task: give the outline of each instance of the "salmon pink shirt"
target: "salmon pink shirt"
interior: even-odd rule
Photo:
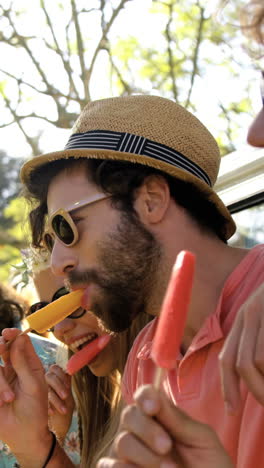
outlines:
[[[193,340],[187,352],[184,356],[179,353],[176,368],[168,372],[163,383],[164,389],[171,401],[178,405],[194,418],[208,424],[214,428],[237,468],[264,468],[264,409],[255,399],[243,383],[241,384],[242,402],[237,412],[231,415],[226,412],[221,392],[218,358],[219,353],[240,307],[257,287],[264,282],[264,244],[253,247],[231,274],[225,284],[216,309],[206,320],[204,324]],[[156,367],[150,357],[150,349],[158,319],[155,319],[143,329],[136,339],[129,355],[122,383],[123,398],[128,404],[133,402],[133,393],[140,385],[152,383]]]

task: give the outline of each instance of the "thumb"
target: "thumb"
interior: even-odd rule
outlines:
[[[156,417],[164,427],[171,435],[174,438],[179,442],[193,446],[200,447],[204,447],[208,448],[208,442],[211,442],[213,446],[217,438],[215,434],[208,425],[197,421],[192,418],[185,412],[177,406],[172,404],[162,392],[160,395],[160,410]]]
[[[174,439],[185,444],[192,446],[200,447],[204,446],[208,447],[208,441],[213,442],[216,437],[210,427],[195,420],[190,417],[181,409],[170,402],[164,392],[155,388],[151,384],[138,389],[134,396],[135,401],[138,406],[140,406],[144,413],[155,418]]]

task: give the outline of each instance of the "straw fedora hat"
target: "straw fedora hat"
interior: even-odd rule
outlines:
[[[71,157],[78,158],[95,158],[128,161],[150,166],[169,174],[174,177],[192,183],[211,200],[226,219],[226,240],[235,232],[235,224],[228,210],[213,189],[218,173],[220,162],[220,156],[218,147],[214,138],[201,122],[183,107],[172,101],[158,96],[140,95],[133,95],[126,97],[117,97],[94,101],[87,104],[81,113],[74,126],[69,140],[64,150],[37,156],[25,163],[21,170],[21,179],[25,186],[34,175],[35,169],[52,161]]]

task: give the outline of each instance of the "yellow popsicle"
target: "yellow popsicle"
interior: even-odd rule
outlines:
[[[55,301],[42,308],[26,318],[30,328],[40,333],[43,333],[50,328],[65,318],[81,306],[81,300],[84,290],[80,289],[74,291],[59,298]]]

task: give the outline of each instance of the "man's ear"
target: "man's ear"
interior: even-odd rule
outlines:
[[[140,217],[141,221],[147,224],[159,223],[164,217],[166,213],[170,203],[170,192],[168,184],[166,180],[162,176],[152,175],[147,177],[141,187],[137,190],[136,194],[136,198],[134,206]]]

